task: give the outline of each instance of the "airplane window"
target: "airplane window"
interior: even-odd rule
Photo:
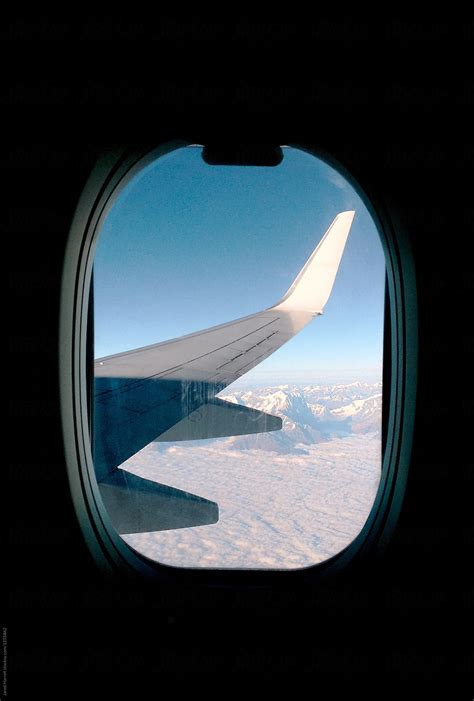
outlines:
[[[210,165],[204,161],[201,146],[182,146],[151,162],[133,177],[116,198],[102,224],[94,258],[93,287],[94,351],[91,414],[91,448],[100,495],[114,528],[131,548],[157,563],[186,568],[292,570],[319,564],[345,549],[361,531],[374,504],[381,477],[385,258],[377,228],[362,199],[346,178],[322,160],[297,148],[283,147],[283,160],[276,166]]]

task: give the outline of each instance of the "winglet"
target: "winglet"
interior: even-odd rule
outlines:
[[[329,298],[339,266],[354,216],[355,211],[340,212],[335,218],[289,289],[279,302],[272,309],[292,311],[306,311],[315,314],[320,314]]]

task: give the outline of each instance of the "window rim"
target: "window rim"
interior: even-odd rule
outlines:
[[[135,175],[152,162],[181,147],[195,145],[200,142],[175,139],[156,145],[137,147],[124,146],[101,152],[81,195],[72,221],[64,259],[60,306],[60,405],[66,465],[73,504],[85,542],[98,566],[106,572],[175,582],[184,580],[208,584],[253,584],[285,579],[318,581],[386,548],[396,525],[402,504],[410,461],[416,397],[417,353],[417,319],[414,265],[408,239],[393,210],[373,188],[361,185],[343,164],[324,148],[313,144],[283,142],[288,146],[301,150],[329,164],[347,180],[364,202],[376,226],[385,255],[386,271],[386,308],[389,312],[389,339],[384,338],[384,399],[384,409],[387,414],[385,442],[382,459],[382,473],[376,496],[365,525],[355,539],[341,551],[323,562],[297,569],[241,569],[177,567],[156,562],[133,550],[113,528],[100,496],[92,460],[89,432],[87,377],[89,297],[95,248],[102,224],[116,198]],[[390,363],[389,384],[386,388],[385,364]]]

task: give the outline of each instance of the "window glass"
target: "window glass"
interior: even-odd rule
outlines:
[[[372,508],[381,475],[381,432],[385,259],[376,227],[360,196],[342,175],[317,157],[285,146],[283,162],[275,167],[210,166],[203,161],[201,146],[180,148],[146,166],[121,192],[104,222],[97,244],[94,266],[94,345],[93,456],[100,492],[115,528],[132,548],[158,562],[183,568],[297,569],[319,563],[345,549],[360,532]],[[299,277],[299,298],[277,307],[325,234],[339,213],[355,212],[330,295],[321,314],[305,299],[314,295],[327,261],[303,284]]]

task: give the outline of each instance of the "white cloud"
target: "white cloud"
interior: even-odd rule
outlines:
[[[381,474],[381,436],[366,432],[312,443],[296,444],[293,452],[283,454],[259,449],[237,450],[232,438],[172,444],[163,451],[164,444],[152,443],[126,462],[126,469],[143,477],[200,495],[219,503],[220,519],[216,524],[185,529],[123,536],[128,543],[146,556],[169,565],[185,567],[261,568],[292,569],[311,566],[339,552],[351,542],[361,530],[372,507]],[[329,387],[308,386],[303,392],[309,401],[345,407],[352,401],[359,402],[362,408],[381,390],[377,387],[356,383]],[[260,401],[287,393],[300,397],[302,390],[289,388],[284,391],[272,392],[271,388],[255,393],[248,391],[248,403],[254,396]],[[370,423],[366,428],[374,431]]]

